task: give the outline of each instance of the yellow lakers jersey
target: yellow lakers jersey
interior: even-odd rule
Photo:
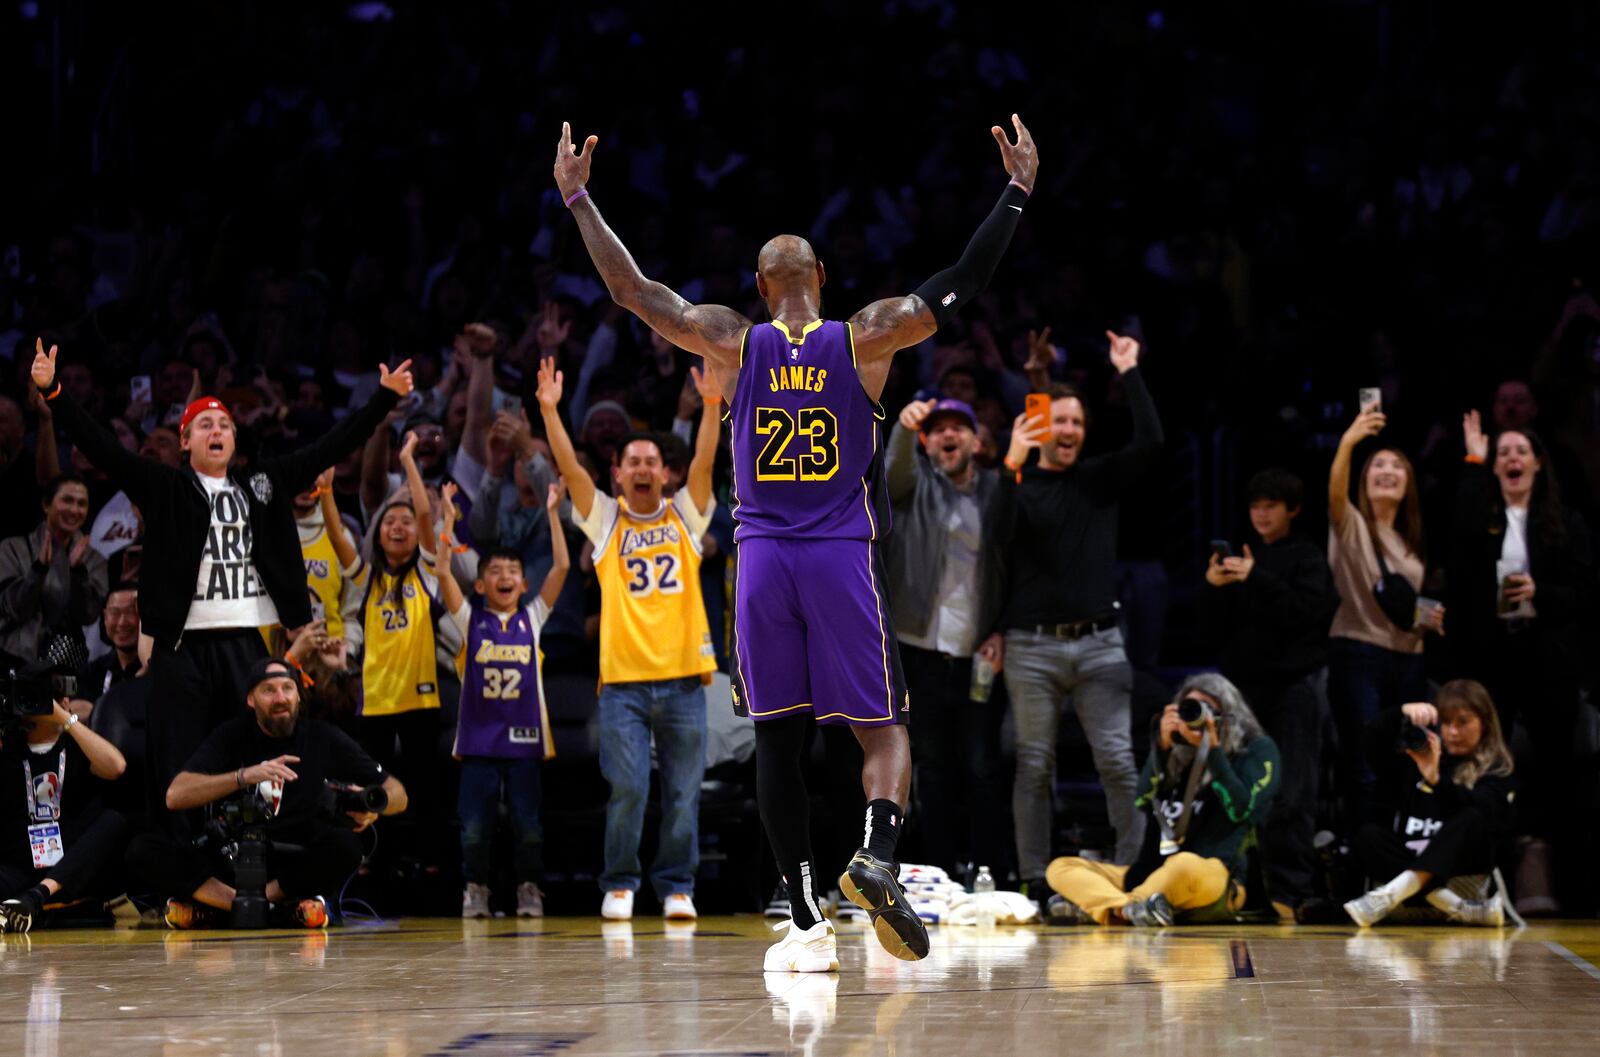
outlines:
[[[357,575],[365,590],[360,611],[364,643],[362,704],[359,713],[364,716],[389,715],[440,706],[434,625],[434,606],[421,564],[407,571],[396,590],[395,581],[365,564]]]
[[[343,620],[341,612],[341,595],[343,580],[338,557],[325,528],[310,543],[302,543],[301,547],[312,604],[313,619],[324,619],[329,635],[336,638],[343,637]]]
[[[684,488],[651,515],[637,516],[609,495],[597,494],[588,518],[579,525],[594,544],[594,564],[602,595],[600,642],[601,679],[604,684],[674,679],[711,673],[716,665],[700,584],[701,542],[709,521],[709,512],[697,511]]]

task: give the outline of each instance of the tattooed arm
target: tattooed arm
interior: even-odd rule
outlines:
[[[588,136],[580,153],[573,145],[569,124],[564,122],[554,168],[555,180],[564,199],[569,201],[586,247],[613,300],[677,346],[702,357],[716,369],[727,390],[731,390],[738,367],[743,333],[752,323],[736,311],[722,306],[691,304],[665,285],[645,277],[625,246],[605,222],[585,189],[598,136]]]

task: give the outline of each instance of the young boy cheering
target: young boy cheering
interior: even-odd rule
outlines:
[[[536,597],[524,607],[518,605],[528,588],[519,554],[508,549],[494,548],[484,554],[473,589],[484,601],[469,604],[450,574],[439,576],[443,603],[465,640],[456,662],[462,685],[454,755],[462,763],[458,803],[465,884],[462,917],[488,918],[491,845],[501,795],[509,796],[515,848],[518,917],[543,916],[542,894],[537,883],[541,871],[540,762],[555,755],[542,688],[539,636],[565,581],[571,563],[558,511],[566,489],[559,483],[550,485],[546,507],[551,529],[553,563]],[[455,485],[447,482],[442,489],[443,525],[437,554],[449,555],[456,520]]]

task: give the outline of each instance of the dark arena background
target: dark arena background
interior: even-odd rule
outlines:
[[[132,3],[0,0],[0,87],[9,153],[0,235],[0,1046],[25,1057],[180,1055],[463,1057],[1052,1053],[1564,1055],[1592,1051],[1600,1021],[1600,617],[1600,9],[1578,2],[1489,11],[1436,2],[993,5],[942,0],[863,0],[753,9],[724,3]],[[878,534],[862,567],[872,632],[855,636],[831,564],[735,574],[755,481],[825,462],[871,451],[855,498]],[[797,663],[818,692],[863,649],[914,721],[854,738],[848,726],[742,716],[765,672]],[[755,358],[758,332],[793,361],[838,354],[831,389],[878,398],[882,422],[857,435],[742,422],[740,399],[792,396]],[[862,839],[928,929],[926,958],[895,957],[889,907],[851,880]],[[787,628],[775,580],[822,597],[798,651],[738,627]],[[877,392],[873,304],[888,298],[902,339]],[[599,211],[641,271],[710,315],[637,283],[603,241]],[[837,966],[784,963],[809,935]],[[556,157],[565,121],[593,171]],[[778,729],[801,763],[772,780]],[[322,778],[385,797],[337,804]]]

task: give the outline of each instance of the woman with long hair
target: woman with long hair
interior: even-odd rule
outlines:
[[[1352,822],[1372,819],[1374,776],[1360,750],[1363,729],[1380,714],[1424,697],[1423,631],[1442,632],[1443,608],[1414,605],[1424,580],[1425,556],[1421,508],[1415,471],[1409,458],[1396,448],[1382,447],[1367,456],[1357,480],[1355,504],[1350,503],[1350,468],[1355,447],[1382,432],[1387,420],[1379,409],[1363,410],[1341,438],[1329,476],[1329,562],[1340,601],[1330,632],[1329,694],[1340,739],[1340,790]]]
[[[1559,820],[1561,806],[1575,798],[1572,736],[1577,722],[1584,661],[1581,623],[1592,601],[1594,573],[1590,539],[1583,519],[1565,507],[1542,439],[1530,429],[1504,430],[1491,442],[1482,429],[1478,411],[1469,411],[1462,421],[1466,450],[1449,537],[1448,575],[1453,671],[1483,682],[1494,697],[1502,730],[1520,726],[1528,737],[1532,756],[1524,760],[1528,781],[1519,816],[1529,837],[1519,875],[1518,906],[1531,914],[1558,910],[1547,876],[1550,848],[1574,830]],[[1559,889],[1578,894],[1575,860],[1557,862]],[[1556,858],[1563,861],[1578,849],[1557,847]]]
[[[1408,703],[1399,711],[1382,715],[1368,729],[1368,748],[1394,810],[1392,825],[1368,823],[1356,834],[1356,858],[1366,878],[1387,877],[1392,879],[1344,905],[1350,918],[1363,927],[1374,924],[1412,896],[1426,891],[1427,902],[1455,923],[1496,926],[1504,924],[1505,908],[1499,890],[1485,898],[1477,880],[1494,870],[1498,849],[1506,843],[1513,829],[1513,760],[1501,729],[1494,701],[1482,683],[1458,678],[1441,687],[1435,703]]]
[[[1252,893],[1265,903],[1266,892],[1245,892],[1251,831],[1265,820],[1281,780],[1280,752],[1234,684],[1219,674],[1203,673],[1189,677],[1155,723],[1151,749],[1140,776],[1136,806],[1151,816],[1138,856],[1131,865],[1122,866],[1076,857],[1060,857],[1048,864],[1047,881],[1057,894],[1049,903],[1050,918],[1060,923],[1104,925],[1122,923],[1146,927],[1232,919]]]

